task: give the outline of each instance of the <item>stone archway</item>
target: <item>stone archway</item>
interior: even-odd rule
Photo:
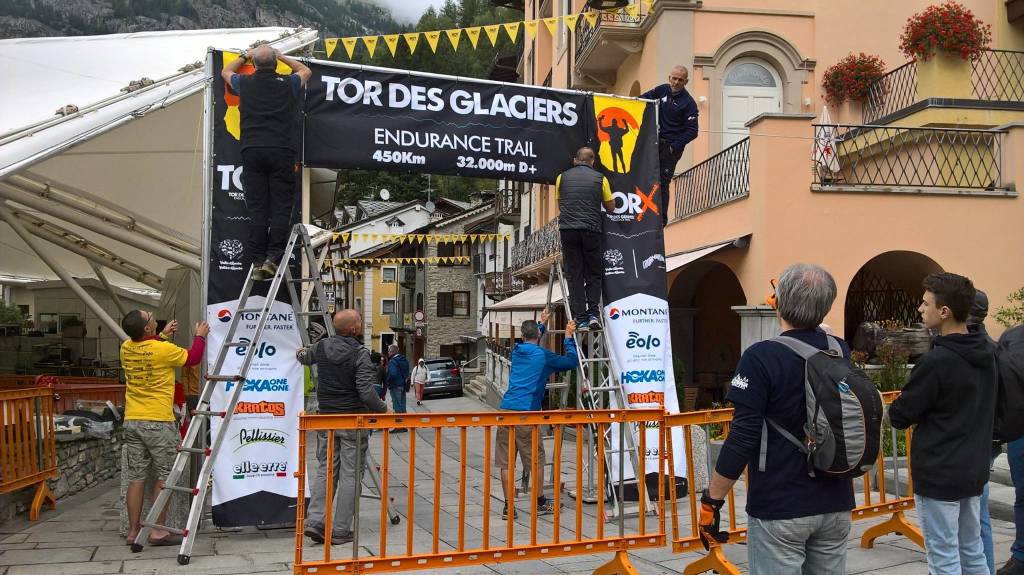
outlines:
[[[683,362],[685,370],[682,387],[699,389],[698,401],[706,407],[712,399],[721,401],[725,386],[731,377],[741,354],[741,319],[731,307],[745,305],[747,300],[736,274],[726,265],[715,261],[705,260],[691,263],[678,273],[669,291],[669,300],[673,356]],[[680,393],[680,402],[685,394]]]
[[[920,318],[917,311],[920,301],[922,290],[921,282],[927,274],[944,271],[941,265],[928,256],[913,251],[888,251],[871,258],[859,269],[850,282],[846,297],[844,311],[844,338],[851,343],[861,322],[872,321],[895,320],[907,325],[919,322]]]
[[[815,66],[815,60],[801,55],[794,45],[779,35],[763,30],[748,30],[737,34],[724,41],[712,54],[694,56],[694,66],[703,67],[702,77],[709,82],[708,114],[709,138],[709,153],[714,154],[723,149],[724,120],[722,103],[724,98],[723,89],[728,68],[734,62],[743,58],[752,58],[766,62],[782,79],[782,104],[779,112],[792,114],[801,112],[802,85],[811,80],[811,74]]]

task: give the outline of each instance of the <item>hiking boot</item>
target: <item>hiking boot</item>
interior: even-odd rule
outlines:
[[[303,531],[304,535],[310,538],[314,543],[319,544],[323,544],[325,539],[324,534],[324,530],[322,527],[314,525],[307,525]]]
[[[1003,566],[997,570],[997,575],[1024,575],[1024,561],[1019,560],[1012,555]]]
[[[253,281],[264,281],[269,279],[266,275],[262,265],[258,266],[254,264],[251,271],[251,277]]]

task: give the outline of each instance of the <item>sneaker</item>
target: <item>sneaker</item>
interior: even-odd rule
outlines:
[[[602,326],[599,319],[597,315],[591,315],[587,320],[588,328],[591,330],[601,330]]]
[[[997,570],[997,575],[1024,575],[1024,561],[1019,560],[1012,555],[1003,566]]]
[[[314,543],[319,544],[324,544],[324,532],[323,528],[315,525],[307,525],[304,530],[304,535],[310,538]]]
[[[263,278],[268,280],[272,278],[276,275],[278,268],[277,264],[272,261],[268,260],[263,263],[260,269],[261,269],[265,277]]]
[[[251,277],[253,281],[264,281],[269,279],[266,275],[262,265],[259,266],[253,265],[251,272]]]
[[[338,545],[345,544],[353,542],[354,538],[353,533],[350,531],[346,533],[343,533],[339,531],[332,531],[331,544],[334,545]]]
[[[538,516],[554,515],[554,506],[552,501],[548,500],[543,504],[538,504],[537,510]]]
[[[507,504],[503,507],[502,514],[502,519],[507,521],[508,519],[509,512],[508,511],[508,506]],[[518,510],[514,510],[514,513],[517,514],[520,512]]]

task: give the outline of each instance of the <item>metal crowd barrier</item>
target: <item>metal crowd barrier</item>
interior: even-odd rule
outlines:
[[[300,454],[297,491],[304,494],[307,478],[306,436],[309,431],[327,432],[327,485],[333,485],[334,430],[372,430],[381,437],[379,522],[374,527],[358,524],[360,499],[357,488],[351,552],[333,556],[330,538],[334,501],[327,489],[324,545],[308,555],[304,537],[305,506],[300,495],[297,504],[295,574],[393,572],[615,552],[615,558],[595,572],[633,573],[627,554],[629,549],[662,547],[665,543],[665,518],[663,513],[656,519],[640,516],[627,527],[624,517],[608,527],[603,520],[605,502],[599,496],[595,516],[583,512],[583,441],[575,441],[575,449],[563,449],[565,431],[573,430],[577,438],[596,429],[597,450],[605,450],[603,429],[616,424],[611,433],[625,433],[625,428],[663,420],[660,410],[613,410],[588,412],[570,411],[363,415],[300,415]],[[504,527],[492,528],[492,497],[503,495],[492,477],[494,439],[499,428],[525,427],[530,428],[532,461],[537,461],[541,427],[552,426],[551,477],[555,480],[551,495],[555,511],[551,518],[551,537],[539,536],[537,494],[541,491],[541,473],[532,473],[528,517],[517,523],[514,503]],[[395,492],[405,496],[405,526],[392,528],[386,504]],[[444,445],[452,456],[458,450],[458,481],[442,485]],[[468,478],[467,447],[470,441],[483,443],[483,467]],[[417,537],[415,519],[427,520],[426,513],[417,511],[417,499],[429,501],[432,527],[429,538]],[[442,502],[457,509],[453,523],[441,523]],[[515,432],[509,429],[509,466],[516,464]],[[619,457],[618,490],[623,491],[623,466],[628,457]],[[418,443],[428,443],[426,456],[417,456]],[[658,501],[664,500],[664,480],[658,481]],[[516,474],[508,473],[510,502]],[[442,549],[442,530],[454,544]],[[397,437],[390,430],[406,427],[410,433]],[[366,534],[376,533],[376,545],[366,542]],[[640,499],[645,497],[643,480],[637,483]],[[605,469],[598,465],[598,481],[603,484]],[[417,483],[418,473],[430,482],[425,486]],[[389,547],[388,539],[397,537],[400,543]],[[640,434],[640,449],[645,451],[644,434]],[[362,547],[369,547],[371,554],[359,554]],[[467,510],[467,494],[472,498]],[[400,449],[392,449],[401,440]]]
[[[304,538],[305,504],[301,495],[297,503],[295,574],[396,572],[616,552],[613,559],[596,570],[596,574],[635,573],[627,556],[630,549],[663,547],[666,543],[666,514],[671,513],[671,545],[674,553],[698,552],[704,547],[699,529],[695,466],[710,463],[695,460],[691,426],[721,425],[723,437],[728,435],[733,409],[720,409],[671,414],[655,410],[572,411],[361,415],[300,415],[299,494],[304,493],[309,480],[307,468],[316,469],[307,456],[307,433],[355,429],[373,431],[380,449],[379,519],[374,526],[359,525],[360,485],[356,494],[352,545],[331,549],[330,537],[334,499],[327,489],[326,542],[320,549],[307,546]],[[614,518],[606,524],[605,501],[601,496],[593,507],[584,506],[584,441],[572,441],[574,447],[563,446],[568,430],[577,438],[619,423],[642,426],[657,422],[662,470],[672,470],[677,457],[686,458],[687,493],[679,494],[674,480],[666,492],[664,474],[659,474],[656,499],[657,517]],[[851,512],[854,521],[890,515],[888,519],[867,529],[861,539],[861,547],[870,549],[877,538],[892,533],[903,535],[923,548],[922,534],[904,515],[915,506],[909,465],[899,465],[898,432],[889,428],[891,455],[880,454],[875,468],[853,483],[861,503]],[[492,530],[492,497],[511,501],[516,474],[508,470],[510,493],[503,494],[492,475],[496,430],[518,426],[530,427],[532,460],[536,461],[542,427],[551,426],[553,448],[549,454],[550,476],[532,472],[527,517],[517,524],[515,509],[504,526]],[[741,573],[726,557],[723,546],[747,542],[747,529],[737,521],[735,488],[722,509],[723,528],[728,534],[728,543],[709,542],[709,552],[685,566],[684,575],[713,571],[729,575]],[[553,485],[550,495],[554,503],[550,537],[539,536],[536,497],[544,480]],[[386,503],[396,494],[405,499],[405,527],[393,527]],[[483,441],[483,468],[471,468],[466,446]],[[334,484],[332,469],[334,433],[327,433],[327,485]],[[457,456],[451,482],[444,482],[443,452]],[[676,453],[670,440],[674,428],[681,428],[685,453]],[[515,433],[510,432],[508,459],[522,471],[516,455]],[[623,466],[629,457],[618,453],[618,488],[622,500]],[[458,506],[447,524],[441,521],[443,505]],[[594,434],[597,453],[606,451],[605,433]],[[607,469],[596,465],[597,485],[604,485]],[[429,538],[416,525],[416,518],[430,522]],[[641,501],[647,496],[645,481],[634,483]],[[638,450],[647,453],[646,434],[638,434]],[[885,405],[891,404],[899,392],[883,393]],[[912,433],[906,433],[906,459],[909,463]],[[890,465],[895,485],[887,485],[886,468]],[[394,436],[395,428],[409,428],[408,435]],[[427,443],[425,456],[416,454],[420,442]],[[900,484],[901,467],[907,473],[905,490]],[[627,427],[620,424],[612,432],[624,433]],[[429,483],[417,484],[418,473]],[[376,546],[365,541],[368,535],[375,539]],[[426,501],[428,511],[416,511]],[[443,542],[442,532],[455,544]]]
[[[42,506],[47,503],[53,510],[57,502],[45,481],[58,475],[55,441],[53,391],[45,388],[0,391],[0,495],[35,485],[35,492],[29,511],[29,520],[37,520]]]
[[[861,548],[872,549],[875,539],[890,534],[901,534],[924,549],[924,541],[920,530],[905,517],[905,512],[914,508],[913,484],[910,475],[909,460],[912,438],[912,431],[901,432],[889,427],[888,432],[892,447],[890,455],[884,456],[884,448],[880,449],[876,466],[854,482],[855,495],[859,485],[863,502],[852,510],[852,521],[864,520],[891,514],[887,520],[867,529],[861,538]],[[699,496],[694,487],[693,458],[690,429],[694,425],[708,426],[714,424],[721,425],[723,437],[728,435],[733,413],[732,408],[664,415],[664,424],[667,430],[662,437],[671,437],[671,428],[682,427],[685,441],[685,454],[688,479],[689,530],[681,529],[679,523],[680,515],[678,497],[674,482],[670,482],[670,500],[672,519],[672,548],[675,553],[695,551],[703,547],[697,522],[699,517],[697,507]],[[729,493],[722,511],[723,526],[727,522],[728,543],[722,544],[710,540],[707,554],[686,566],[683,575],[691,575],[712,571],[725,575],[740,575],[739,569],[729,561],[723,551],[723,545],[747,542],[747,529],[737,523],[734,488]],[[907,485],[905,493],[901,493],[898,434],[906,433],[906,463]],[[667,469],[672,469],[675,455],[669,440],[664,446]],[[886,459],[892,468],[894,482],[892,494],[888,493],[886,481]],[[882,399],[885,405],[891,404],[900,392],[885,392]],[[748,481],[745,471],[744,487]],[[873,494],[873,489],[877,491],[877,498]]]

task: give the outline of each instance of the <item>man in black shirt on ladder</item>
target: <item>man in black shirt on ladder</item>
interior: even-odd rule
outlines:
[[[286,242],[290,223],[295,185],[296,161],[295,122],[304,88],[312,73],[307,66],[264,43],[223,67],[222,76],[240,98],[241,128],[242,178],[247,208],[251,219],[247,249],[254,279],[265,280],[274,276]],[[276,72],[278,60],[290,67],[294,73],[282,76]],[[249,60],[257,70],[250,75],[236,73]]]

